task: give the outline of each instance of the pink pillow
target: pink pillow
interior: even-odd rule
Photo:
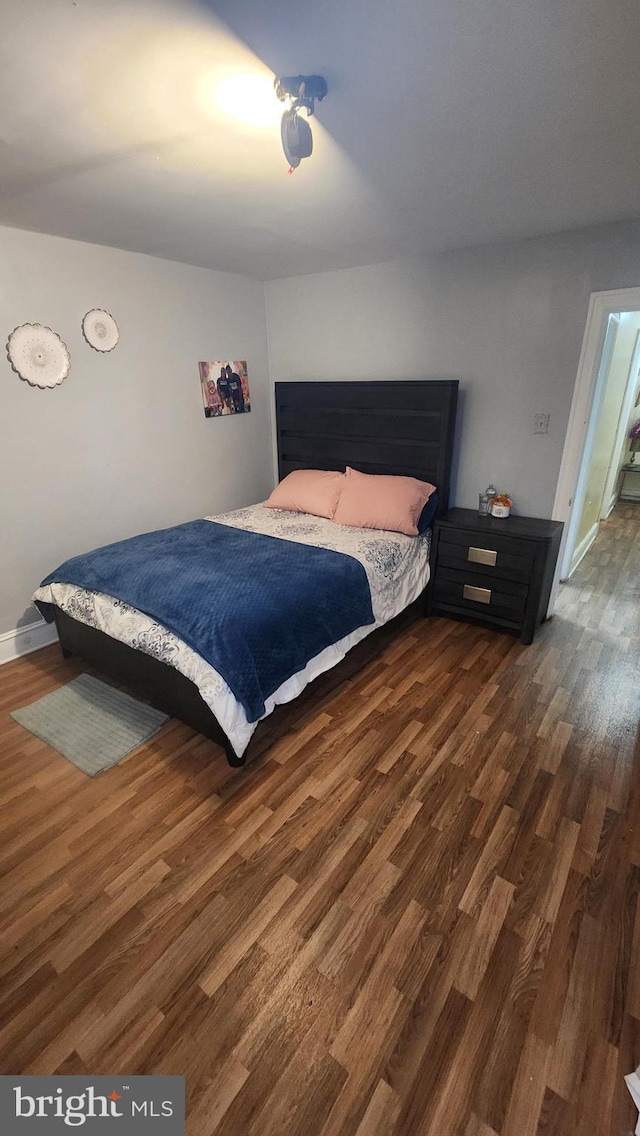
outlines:
[[[435,486],[411,477],[375,475],[364,474],[347,467],[344,485],[333,519],[336,523],[351,526],[397,531],[410,536],[418,535],[417,524],[425,504],[435,490]]]
[[[334,515],[345,479],[345,475],[335,471],[301,469],[294,471],[285,477],[274,490],[265,503],[266,507],[302,512],[331,519]]]

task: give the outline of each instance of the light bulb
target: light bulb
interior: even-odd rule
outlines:
[[[215,83],[215,96],[218,106],[228,115],[247,124],[258,127],[270,127],[278,124],[282,113],[282,108],[274,92],[272,76],[267,74],[233,74]]]

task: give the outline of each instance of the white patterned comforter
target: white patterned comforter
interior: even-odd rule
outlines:
[[[303,514],[265,508],[259,504],[205,519],[230,526],[329,549],[351,555],[363,565],[369,582],[375,623],[363,626],[314,657],[305,668],[287,680],[266,701],[266,717],[277,705],[294,699],[310,681],[339,662],[351,648],[371,632],[397,615],[416,599],[428,582],[430,533],[416,538],[393,532],[341,526],[325,519]],[[257,725],[247,721],[246,714],[219,673],[177,636],[140,611],[105,594],[85,590],[70,584],[54,583],[37,590],[33,599],[55,604],[70,616],[174,667],[196,685],[203,699],[216,717],[239,757],[244,752]]]

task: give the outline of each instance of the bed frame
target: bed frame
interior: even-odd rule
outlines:
[[[442,511],[448,507],[458,382],[454,380],[299,382],[275,384],[276,425],[279,479],[298,468],[344,470],[346,464],[366,473],[414,476],[437,485]],[[195,685],[172,667],[70,617],[53,604],[54,617],[64,657],[78,655],[107,676],[222,746],[231,767],[243,766],[253,745],[238,759],[226,735]]]

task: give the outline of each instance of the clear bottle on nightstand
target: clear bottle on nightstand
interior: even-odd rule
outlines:
[[[489,485],[487,489],[483,493],[479,494],[479,503],[478,512],[479,516],[486,516],[490,515],[491,507],[491,503],[493,499],[497,494],[497,490],[493,485]]]

